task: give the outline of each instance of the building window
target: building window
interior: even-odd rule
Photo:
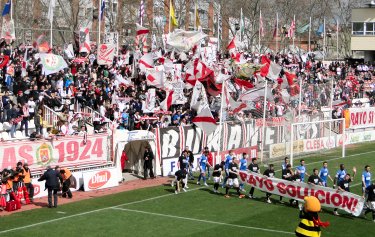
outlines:
[[[374,23],[372,22],[368,23],[365,23],[365,35],[374,35]]]
[[[364,23],[362,22],[353,22],[352,25],[352,34],[355,35],[364,35]]]

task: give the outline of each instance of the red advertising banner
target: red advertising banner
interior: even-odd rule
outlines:
[[[360,215],[364,205],[365,200],[361,196],[348,192],[343,192],[333,189],[321,186],[303,183],[304,182],[292,182],[275,178],[269,178],[256,173],[249,173],[245,171],[240,171],[240,179],[251,186],[262,191],[297,200],[303,201],[305,196],[314,196],[320,200],[322,206],[341,209],[356,216]]]
[[[59,138],[59,140],[50,141],[42,140],[22,142],[3,142],[0,146],[0,170],[9,167],[15,168],[17,161],[27,162],[32,170],[44,169],[47,165],[76,166],[85,164],[106,163],[108,159],[108,143],[106,134],[89,136],[86,143],[83,142],[83,137],[76,136]]]
[[[353,129],[366,128],[371,127],[375,127],[375,107],[369,107],[365,108],[350,108],[349,111],[349,127],[347,128]]]

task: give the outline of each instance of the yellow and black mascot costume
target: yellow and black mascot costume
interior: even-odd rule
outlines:
[[[321,211],[321,207],[320,202],[316,197],[312,196],[309,196],[304,198],[305,204],[304,202],[304,207],[300,212],[300,216],[301,220],[298,226],[295,231],[297,237],[320,237],[321,235],[321,230],[320,226],[324,228],[329,226],[329,222],[321,222],[317,213]]]

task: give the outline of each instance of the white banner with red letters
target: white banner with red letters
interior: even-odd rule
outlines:
[[[45,189],[45,181],[38,181],[38,178],[34,178],[33,177],[32,182],[34,189],[34,199],[36,198],[40,198],[48,195],[48,190]],[[77,172],[72,172],[72,174],[74,177],[76,181],[76,185],[77,184],[75,188],[70,188],[70,191],[74,192],[75,191],[79,190],[82,184],[82,172],[80,171],[75,171]]]
[[[108,168],[98,170],[83,172],[83,179],[84,189],[85,191],[96,190],[105,188],[114,187],[119,185],[119,175],[118,168],[117,170],[116,167]]]
[[[275,178],[269,178],[256,173],[249,173],[245,171],[240,171],[240,179],[245,183],[253,187],[262,191],[293,199],[300,201],[303,201],[305,196],[314,196],[320,200],[322,206],[325,207],[336,208],[341,209],[356,216],[360,215],[364,205],[365,200],[361,196],[348,192],[342,192],[326,187],[308,184],[301,182],[293,182]]]
[[[349,117],[350,115],[349,124],[349,128],[352,129],[366,128],[371,127],[375,127],[375,107],[370,107],[366,108],[350,108],[349,111]]]
[[[100,134],[96,135],[88,136],[86,144],[82,136],[77,136],[61,137],[57,140],[53,140],[53,142],[45,140],[27,141],[23,142],[19,141],[15,142],[2,142],[0,146],[0,169],[11,167],[15,167],[18,161],[27,162],[32,171],[43,169],[48,165],[54,166],[56,165],[73,167],[88,164],[106,164],[108,160],[108,141],[107,134]]]

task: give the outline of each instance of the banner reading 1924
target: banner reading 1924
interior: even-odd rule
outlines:
[[[13,143],[15,142],[3,142],[0,146],[0,168],[1,170],[8,167],[15,167],[18,161],[28,162],[30,169],[33,170],[42,169],[48,165],[72,166],[77,165],[99,163],[106,163],[108,159],[107,143],[108,145],[107,134],[102,134],[89,136],[85,143],[81,136],[62,137],[52,142],[45,140],[37,140],[32,142],[28,141]]]
[[[356,216],[360,215],[364,205],[364,200],[361,196],[348,192],[343,192],[333,189],[321,186],[303,183],[301,182],[293,182],[275,178],[271,178],[255,173],[249,173],[244,171],[240,171],[240,179],[245,183],[253,187],[262,191],[293,199],[300,201],[303,201],[305,196],[314,196],[320,200],[322,206],[341,209]]]

